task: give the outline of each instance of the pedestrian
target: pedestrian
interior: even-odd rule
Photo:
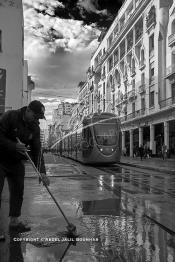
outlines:
[[[147,149],[147,145],[145,143],[144,147],[144,151],[143,153],[145,160],[147,156],[147,151],[148,153]]]
[[[149,147],[148,146],[147,153],[147,157],[150,158],[151,158],[151,151]]]
[[[162,159],[165,160],[166,160],[167,154],[167,148],[165,144],[163,144],[161,149],[162,155]]]
[[[10,219],[9,224],[9,230],[13,230],[19,232],[24,232],[30,230],[30,226],[19,220],[21,214],[21,210],[23,199],[24,184],[24,180],[25,172],[24,163],[26,159],[25,152],[27,151],[26,147],[29,146],[30,148],[30,155],[35,165],[39,168],[39,172],[40,172],[43,179],[43,183],[49,185],[49,180],[46,176],[45,164],[44,163],[43,155],[41,155],[40,129],[39,124],[39,120],[44,118],[45,107],[40,101],[34,100],[27,106],[21,108],[17,110],[12,110],[5,112],[2,116],[0,120],[0,205],[1,203],[1,196],[4,184],[4,180],[6,176],[8,182],[9,188],[9,215]],[[0,233],[0,239],[2,240],[5,238],[3,233]],[[16,139],[18,138],[21,142]]]
[[[140,158],[142,161],[144,154],[144,149],[143,145],[140,145],[139,150]]]
[[[123,156],[126,156],[126,147],[124,147],[123,150]]]

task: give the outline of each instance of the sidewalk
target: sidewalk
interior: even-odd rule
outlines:
[[[127,157],[123,156],[121,158],[121,164],[122,164],[135,167],[143,168],[153,170],[160,172],[166,172],[164,173],[174,174],[175,176],[175,159],[168,159],[164,160],[160,158],[149,158],[143,159],[141,162],[140,157],[134,157],[136,158],[131,157]]]

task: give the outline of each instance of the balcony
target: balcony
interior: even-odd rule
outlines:
[[[169,98],[168,98],[159,102],[160,108],[160,109],[171,106],[171,105],[175,104],[175,97],[171,97]]]
[[[132,90],[128,92],[128,96],[129,100],[133,100],[136,99],[136,93],[134,88],[133,90]]]
[[[175,64],[173,64],[167,68],[166,73],[166,78],[172,78],[170,77],[175,76]]]
[[[127,121],[135,118],[140,117],[144,115],[145,115],[145,108],[142,108],[142,109],[135,111],[123,117],[120,118],[121,122]]]
[[[175,46],[175,33],[171,34],[168,38],[168,46],[171,47]]]
[[[140,94],[145,93],[146,89],[145,88],[145,84],[143,84],[139,86],[139,92]]]

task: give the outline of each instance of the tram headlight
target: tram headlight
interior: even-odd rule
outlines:
[[[111,148],[112,152],[114,151],[113,147],[112,150]]]
[[[103,150],[101,147],[100,149],[101,153]]]

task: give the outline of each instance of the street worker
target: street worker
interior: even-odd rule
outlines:
[[[47,178],[43,156],[41,150],[40,134],[39,119],[44,119],[45,106],[39,101],[34,100],[27,106],[21,108],[17,110],[10,110],[6,112],[1,116],[0,121],[0,205],[1,203],[1,196],[4,184],[4,180],[6,176],[8,182],[10,199],[9,200],[9,215],[10,219],[9,224],[9,230],[13,230],[19,232],[24,232],[30,230],[30,226],[27,224],[19,220],[21,214],[21,210],[23,199],[24,184],[25,168],[24,164],[27,159],[25,154],[27,151],[27,146],[30,149],[29,154],[32,160],[38,169],[42,177],[43,184],[49,185],[49,179]],[[4,239],[4,234],[0,231],[0,240]]]

